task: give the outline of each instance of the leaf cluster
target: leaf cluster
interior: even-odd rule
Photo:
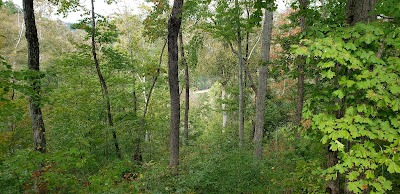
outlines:
[[[355,193],[359,193],[368,188],[376,193],[383,193],[392,189],[391,175],[383,174],[381,168],[390,173],[400,173],[400,158],[398,157],[400,137],[399,113],[400,103],[400,89],[399,42],[400,28],[396,27],[389,23],[377,22],[369,24],[359,23],[353,27],[343,28],[334,28],[327,33],[325,37],[312,40],[304,39],[301,46],[292,46],[293,54],[305,56],[307,63],[314,64],[322,78],[320,90],[314,93],[311,99],[311,107],[321,103],[326,105],[321,109],[314,109],[310,115],[312,119],[312,128],[323,133],[322,143],[329,143],[331,150],[339,152],[340,162],[333,167],[326,170],[328,179],[335,178],[335,172],[344,173],[350,181],[348,188]],[[344,110],[343,117],[338,117],[336,112]],[[344,142],[348,142],[347,146]]]

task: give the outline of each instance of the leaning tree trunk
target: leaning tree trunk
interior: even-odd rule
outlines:
[[[34,136],[34,149],[42,153],[46,153],[45,125],[44,127],[43,117],[40,106],[41,102],[40,90],[41,90],[40,84],[40,79],[39,70],[40,72],[39,63],[39,45],[36,25],[33,4],[33,0],[23,0],[24,18],[26,28],[25,35],[27,40],[28,46],[28,67],[32,74],[29,77],[29,81],[33,92],[29,96],[29,106],[33,132]]]
[[[97,57],[96,49],[95,34],[96,23],[95,23],[94,2],[94,0],[91,0],[92,16],[92,27],[91,31],[92,51],[93,57],[95,64],[96,69],[100,82],[102,90],[103,95],[105,98],[106,102],[107,114],[107,118],[109,126],[112,130],[113,139],[116,153],[119,159],[122,159],[122,157],[117,138],[115,128],[114,130],[113,120],[111,112],[111,108],[108,90],[105,80],[101,72],[99,64]]]
[[[179,134],[180,112],[179,86],[178,71],[178,44],[177,42],[178,38],[178,34],[180,30],[181,24],[181,16],[182,12],[183,0],[174,0],[172,11],[169,19],[168,26],[168,72],[170,92],[171,107],[170,114],[170,149],[170,162],[169,164],[171,168],[177,167],[179,163]]]
[[[184,80],[185,78],[185,103],[184,122],[184,144],[187,145],[188,145],[189,133],[189,100],[190,95],[189,86],[189,67],[185,57],[184,47],[183,43],[182,30],[180,30],[179,35],[180,48],[181,56],[181,61],[185,69],[185,75]]]
[[[140,146],[141,146],[141,139],[146,135],[142,134],[144,133],[144,129],[143,128],[145,124],[145,119],[148,111],[149,105],[155,86],[156,83],[160,74],[161,65],[164,52],[167,43],[167,39],[165,41],[160,54],[158,68],[156,73],[153,77],[151,86],[148,93],[147,97],[145,97],[145,105],[142,117],[141,118],[139,124],[138,136],[136,137],[135,144],[135,149],[133,155],[133,160],[138,163],[142,162],[142,154]]]
[[[256,101],[256,114],[255,133],[254,137],[255,153],[255,157],[259,159],[262,157],[262,139],[264,131],[265,117],[265,101],[267,88],[268,68],[268,64],[270,60],[270,52],[272,31],[273,19],[273,13],[266,9],[265,12],[265,16],[263,26],[263,38],[261,54],[261,66],[259,69],[259,84],[257,96]]]
[[[244,96],[243,85],[243,67],[242,46],[242,40],[241,36],[240,19],[239,4],[238,0],[235,0],[235,8],[236,6],[238,12],[236,18],[237,38],[237,45],[238,49],[237,53],[238,61],[238,74],[239,94],[239,147],[243,147],[244,135],[244,112],[243,108],[244,104],[243,94]]]

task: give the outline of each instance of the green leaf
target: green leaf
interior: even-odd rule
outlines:
[[[400,86],[398,85],[393,85],[389,87],[390,92],[393,94],[399,94],[400,92]]]
[[[371,179],[375,177],[374,172],[372,170],[369,170],[365,171],[365,174],[367,179]]]
[[[330,70],[321,72],[321,76],[324,78],[332,79],[335,75],[335,72],[333,72],[329,69]]]
[[[360,173],[357,171],[353,171],[348,174],[348,178],[351,182],[352,181],[356,180]]]
[[[371,44],[375,39],[376,41],[376,36],[370,33],[367,33],[367,34],[363,36],[363,39],[366,44]]]
[[[382,182],[383,189],[387,191],[393,190],[392,189],[392,182],[388,180],[386,180]]]
[[[356,45],[351,42],[349,42],[345,44],[345,48],[348,50],[353,50],[353,51],[357,50],[357,47],[355,46]]]
[[[399,164],[398,166],[395,162],[391,161],[388,167],[388,172],[393,173],[400,173],[400,169]]]
[[[371,88],[372,84],[371,85],[371,80],[367,80],[362,82],[358,82],[358,84],[357,84],[360,89],[366,89]]]
[[[358,185],[354,182],[348,182],[347,188],[351,191],[355,193],[359,193],[362,191],[356,186]]]
[[[309,51],[308,51],[307,47],[303,46],[302,46],[298,47],[298,48],[294,50],[294,54],[299,55],[305,56],[309,55]]]
[[[336,64],[332,61],[328,61],[330,62],[320,63],[318,65],[319,67],[326,68],[334,67],[335,65]]]
[[[340,142],[337,140],[335,140],[335,142],[337,145],[337,147],[339,151],[343,151],[344,147],[344,145]]]
[[[345,95],[343,90],[341,89],[334,91],[333,94],[341,99],[343,99],[343,98]]]

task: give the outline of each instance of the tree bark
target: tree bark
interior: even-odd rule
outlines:
[[[348,0],[346,6],[346,20],[347,24],[352,25],[356,24],[358,22],[369,22],[375,19],[376,19],[376,17],[372,15],[370,15],[370,10],[371,12],[374,8],[377,1],[378,0]]]
[[[236,6],[238,12],[237,15],[236,19],[237,37],[237,42],[238,70],[238,74],[239,94],[239,143],[239,147],[243,147],[244,137],[244,114],[243,105],[244,107],[243,97],[244,93],[243,88],[243,67],[242,46],[242,41],[240,23],[240,19],[239,4],[238,0],[235,0],[235,8]]]
[[[332,194],[339,194],[340,192],[339,175],[338,176],[336,179],[328,181],[325,187],[327,193]],[[327,166],[330,167],[334,166],[337,164],[338,160],[338,153],[335,151],[331,151],[328,145],[328,155]]]
[[[179,134],[180,112],[179,85],[178,72],[178,44],[177,42],[178,38],[178,34],[180,30],[182,13],[183,0],[174,0],[172,11],[169,19],[168,26],[168,72],[170,92],[171,107],[170,112],[170,137],[169,141],[170,147],[170,162],[169,164],[171,168],[176,168],[179,163]]]
[[[257,96],[256,101],[256,114],[255,133],[254,137],[255,153],[255,158],[261,159],[262,155],[262,139],[264,131],[265,115],[265,103],[267,87],[268,71],[268,64],[270,60],[270,52],[272,31],[273,19],[273,13],[265,8],[265,14],[263,26],[263,38],[261,52],[261,66],[259,69],[259,84]]]
[[[32,73],[34,75],[29,76],[29,81],[33,91],[29,96],[29,105],[34,141],[34,149],[42,153],[46,153],[46,147],[45,128],[43,120],[42,112],[40,107],[41,103],[41,97],[40,92],[41,88],[40,75],[40,68],[39,59],[40,55],[38,37],[35,19],[34,11],[33,0],[23,0],[24,18],[26,28],[25,35],[27,40],[28,48],[28,68]]]
[[[94,0],[91,0],[92,18],[91,40],[92,44],[92,52],[97,74],[98,75],[102,90],[102,93],[106,101],[107,117],[109,127],[111,127],[115,149],[118,159],[122,159],[122,157],[117,138],[115,129],[114,128],[110,102],[108,90],[105,80],[101,72],[98,59],[97,58],[96,48],[95,35],[95,30],[96,26],[95,19],[94,4]]]
[[[45,129],[42,112],[40,107],[41,105],[41,97],[40,92],[41,88],[40,73],[40,53],[39,46],[38,37],[35,19],[33,0],[23,0],[24,17],[25,27],[26,27],[25,36],[27,40],[28,52],[28,68],[32,74],[28,76],[28,80],[32,88],[32,92],[29,96],[29,109],[32,125],[34,144],[34,150],[35,150],[41,153],[46,153],[46,146]],[[33,191],[36,193],[41,193],[39,178],[43,168],[43,164],[38,164],[38,175],[34,176],[33,185]]]
[[[182,30],[180,30],[179,35],[180,48],[181,56],[181,62],[185,69],[185,73],[184,77],[185,81],[185,103],[184,122],[184,145],[188,145],[189,135],[189,100],[190,96],[189,85],[189,67],[185,57],[184,47],[183,43]]]
[[[297,100],[295,116],[294,123],[295,126],[300,126],[302,118],[302,114],[304,98],[305,91],[304,90],[304,59],[303,57],[299,57],[296,62],[298,63],[298,73],[297,94],[298,92]],[[310,1],[306,0],[299,0],[300,6],[300,12],[302,12],[300,16],[300,26],[301,32],[305,32],[306,30],[306,21],[305,12]],[[295,135],[298,139],[299,133],[297,127],[295,130]]]

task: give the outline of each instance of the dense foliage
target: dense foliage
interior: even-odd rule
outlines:
[[[350,25],[346,23],[346,1],[310,1],[304,10],[298,1],[292,1],[291,8],[281,12],[275,10],[278,5],[269,0],[241,0],[236,7],[234,1],[214,0],[185,0],[182,17],[182,32],[185,59],[189,66],[190,82],[189,145],[181,144],[178,170],[173,172],[168,168],[170,103],[169,99],[167,53],[167,23],[172,7],[167,0],[154,0],[149,4],[143,4],[139,14],[133,14],[131,8],[122,6],[118,12],[109,16],[103,16],[96,12],[95,37],[100,68],[108,87],[114,126],[107,125],[107,111],[92,55],[91,39],[92,21],[87,12],[85,18],[73,24],[51,19],[49,12],[67,14],[81,8],[78,1],[37,1],[35,5],[40,47],[40,73],[29,71],[27,67],[27,44],[24,38],[23,10],[12,2],[0,0],[0,99],[0,193],[316,193],[326,193],[329,181],[338,180],[341,193],[400,193],[400,187],[400,17],[399,2],[395,0],[378,1],[371,13],[377,16],[373,21]],[[256,93],[252,85],[258,76],[257,70],[260,65],[262,30],[260,24],[264,8],[274,12],[274,18],[265,115],[262,159],[254,158],[253,149]],[[40,77],[43,119],[46,127],[47,152],[43,154],[32,149],[33,139],[28,96],[35,93],[28,81],[31,76]],[[237,49],[235,42],[242,39],[244,70],[244,144],[239,148],[239,98]],[[301,72],[305,76],[305,102],[300,127],[293,124],[296,110],[297,88],[296,81]],[[184,65],[179,67],[181,104],[184,105]],[[112,130],[116,132],[123,159],[118,158],[114,149]],[[337,153],[336,164],[329,165],[329,153]],[[306,17],[306,30],[300,31],[300,17]],[[297,70],[298,63],[304,63],[304,73]],[[242,32],[238,37],[237,24]]]

